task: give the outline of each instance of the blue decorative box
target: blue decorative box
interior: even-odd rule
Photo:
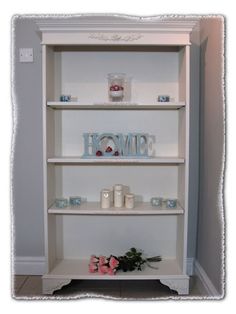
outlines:
[[[58,208],[64,208],[68,206],[68,200],[64,198],[58,198],[60,199],[56,199],[55,202],[55,206]]]
[[[77,196],[74,196],[69,198],[69,202],[70,206],[80,206],[81,204],[81,197]]]
[[[71,100],[71,96],[69,95],[61,95],[60,97],[60,101],[63,102],[70,102]]]
[[[170,96],[168,95],[159,95],[158,98],[158,102],[170,102]]]
[[[151,205],[157,207],[161,207],[162,205],[163,199],[160,197],[152,197],[151,200]]]
[[[176,208],[177,204],[177,200],[175,199],[167,199],[166,202],[166,207],[169,208]]]

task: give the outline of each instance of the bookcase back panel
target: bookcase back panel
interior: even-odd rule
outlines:
[[[136,166],[108,166],[110,165],[102,166],[90,166],[56,166],[55,184],[56,186],[56,196],[59,197],[80,196],[87,199],[87,201],[100,201],[100,191],[104,188],[112,188],[116,184],[121,184],[129,186],[131,192],[135,194],[140,201],[150,201],[150,198],[154,196],[159,196],[167,198],[176,198],[178,191],[178,166],[146,166],[142,167]]]
[[[135,247],[143,250],[149,256],[161,255],[166,258],[176,258],[176,242],[177,222],[175,216],[154,216],[150,217],[142,216],[138,217],[128,216],[117,216],[113,217],[105,216],[95,216],[91,217],[81,216],[57,216],[57,258],[89,258],[91,254],[104,255],[108,255],[112,254],[123,255],[130,247]]]
[[[151,110],[146,111],[134,110],[107,110],[78,110],[80,111],[72,110],[55,110],[55,156],[81,156],[84,152],[83,133],[120,133],[124,134],[133,133],[145,133],[149,134],[150,140],[149,151],[149,155],[161,157],[171,156],[175,157],[178,156],[178,141],[179,119],[178,110],[159,111]]]
[[[144,52],[136,51],[63,51],[61,52],[55,52],[55,100],[59,100],[60,94],[70,94],[74,97],[78,97],[78,102],[92,103],[108,101],[108,86],[107,77],[108,73],[125,73],[127,77],[127,84],[131,86],[131,99],[140,103],[157,102],[157,95],[170,95],[174,101],[178,101],[179,97],[179,52],[160,52],[146,51]]]

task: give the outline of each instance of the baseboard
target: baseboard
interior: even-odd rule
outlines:
[[[192,276],[194,273],[194,258],[187,258],[187,274],[188,276]]]
[[[13,262],[14,267],[14,271],[13,269],[15,275],[43,275],[45,272],[46,266],[46,262],[45,257],[37,256],[38,257],[33,257],[27,256],[21,257],[17,256],[19,257],[15,257]]]
[[[209,297],[221,298],[221,296],[204,270],[197,260],[196,259],[194,265],[195,275],[197,276],[206,292]]]

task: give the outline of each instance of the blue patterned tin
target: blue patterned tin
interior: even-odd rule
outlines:
[[[68,200],[64,198],[60,198],[55,200],[55,204],[57,208],[64,208],[68,206]]]
[[[81,197],[79,196],[74,196],[69,198],[69,202],[70,206],[80,206],[81,204]]]
[[[176,208],[177,204],[177,200],[175,199],[167,199],[166,202],[166,207],[169,208]]]
[[[151,200],[151,205],[157,207],[161,207],[162,205],[163,199],[160,197],[152,197]]]
[[[60,101],[63,102],[70,102],[71,100],[71,95],[61,95],[60,97]]]
[[[158,102],[170,102],[170,96],[166,95],[159,95],[158,98]]]

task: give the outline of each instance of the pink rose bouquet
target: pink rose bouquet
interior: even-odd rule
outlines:
[[[156,256],[148,258],[143,258],[142,252],[132,247],[125,255],[117,257],[111,254],[110,257],[102,256],[102,255],[98,257],[92,254],[90,258],[89,268],[89,272],[92,273],[98,272],[100,274],[116,275],[117,270],[121,270],[125,272],[128,271],[138,270],[142,270],[143,264],[146,264],[149,268],[159,269],[149,263],[153,262],[157,262],[161,261],[161,256]]]

